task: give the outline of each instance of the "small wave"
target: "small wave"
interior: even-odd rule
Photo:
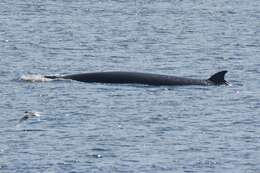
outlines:
[[[54,80],[52,79],[47,78],[43,75],[23,75],[22,77],[21,75],[21,80],[31,82],[46,82]]]

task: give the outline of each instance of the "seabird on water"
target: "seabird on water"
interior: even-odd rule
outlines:
[[[26,111],[25,110],[24,115],[19,121],[19,123],[20,123],[30,118],[35,117],[39,117],[40,116],[39,112],[34,112]]]

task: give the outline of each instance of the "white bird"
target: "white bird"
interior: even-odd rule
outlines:
[[[40,113],[39,112],[35,112],[26,111],[25,110],[24,115],[19,121],[19,123],[20,123],[30,118],[35,117],[39,117],[40,115]]]

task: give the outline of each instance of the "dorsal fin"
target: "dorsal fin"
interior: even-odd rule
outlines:
[[[224,77],[227,72],[228,71],[221,71],[219,72],[218,72],[211,76],[208,80],[209,81],[216,85],[220,85],[224,84],[228,85],[228,83],[229,82],[225,81]]]

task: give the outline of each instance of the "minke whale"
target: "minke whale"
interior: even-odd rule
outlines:
[[[193,85],[228,85],[228,83],[224,78],[227,71],[221,71],[216,73],[209,78],[207,79],[196,79],[185,77],[180,77],[168,75],[157,74],[149,73],[136,72],[116,71],[109,71],[107,72],[95,72],[76,74],[60,76],[45,76],[45,78],[52,79],[69,79],[82,82],[93,83],[99,83],[122,84],[139,84],[159,86],[166,85],[164,86]]]

